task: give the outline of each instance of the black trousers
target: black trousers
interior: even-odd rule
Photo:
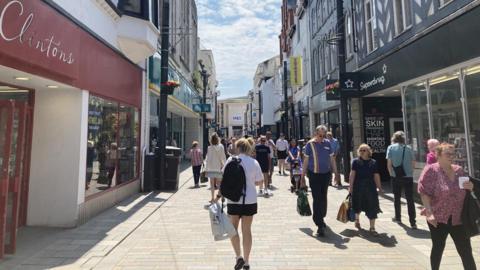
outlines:
[[[195,185],[199,184],[200,175],[201,169],[202,166],[200,165],[198,166],[192,166],[193,173],[194,179],[194,181]]]
[[[409,177],[403,178],[393,178],[393,185],[394,201],[395,213],[395,217],[399,222],[401,219],[401,198],[402,190],[406,191],[405,192],[405,197],[407,201],[409,220],[411,225],[416,225],[416,212],[414,200],[413,195],[413,178]]]
[[[471,242],[469,238],[466,233],[463,225],[451,226],[451,218],[448,224],[439,223],[436,228],[429,224],[428,224],[431,234],[432,244],[431,257],[430,255],[431,266],[432,270],[439,270],[443,253],[448,235],[452,237],[457,251],[460,256],[465,270],[476,270],[476,267],[472,252]]]
[[[327,195],[329,184],[332,179],[332,174],[331,172],[323,174],[319,174],[308,171],[307,175],[309,179],[309,183],[312,193],[313,201],[312,199],[313,209],[313,220],[317,227],[325,227],[324,219],[327,213]]]

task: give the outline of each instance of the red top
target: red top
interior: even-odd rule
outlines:
[[[444,170],[440,167],[439,162],[425,167],[419,179],[418,186],[418,193],[431,197],[431,207],[434,216],[438,223],[448,224],[449,217],[452,216],[452,225],[458,225],[462,224],[461,219],[461,214],[466,193],[465,189],[460,189],[459,184],[459,177],[464,176],[465,174],[462,168],[457,165],[452,165],[455,172],[455,180],[451,182]]]
[[[436,157],[435,152],[429,152],[426,156],[426,163],[429,165],[436,163],[437,161]]]

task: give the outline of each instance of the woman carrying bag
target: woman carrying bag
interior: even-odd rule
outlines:
[[[205,174],[210,180],[211,198],[210,203],[213,203],[215,199],[215,191],[218,185],[222,178],[222,169],[226,161],[226,158],[224,146],[220,143],[220,139],[216,133],[213,133],[210,139],[210,145],[207,150],[206,160],[205,165]]]
[[[371,148],[366,143],[359,146],[357,152],[358,158],[354,159],[352,163],[352,167],[349,178],[350,180],[349,192],[352,198],[352,207],[355,213],[355,227],[361,231],[361,227],[359,218],[361,211],[365,212],[370,221],[370,227],[369,231],[374,235],[378,235],[375,229],[375,222],[377,218],[377,214],[381,212],[379,204],[378,192],[383,192],[380,180],[380,176],[378,170],[376,161],[371,158],[372,154]]]
[[[473,184],[465,174],[463,168],[452,163],[456,155],[454,145],[443,143],[436,148],[436,156],[438,162],[424,168],[418,183],[418,193],[420,194],[424,207],[421,214],[425,216],[431,233],[432,247],[430,258],[431,266],[431,270],[439,270],[448,234],[452,237],[463,264],[464,269],[469,270],[475,270],[476,266],[472,252],[470,237],[467,233],[461,218],[465,199],[467,192],[473,190]]]

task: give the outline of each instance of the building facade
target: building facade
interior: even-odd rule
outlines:
[[[404,130],[407,135],[407,143],[413,147],[417,164],[416,179],[423,168],[427,151],[426,141],[431,137],[454,144],[457,150],[455,161],[473,176],[480,177],[480,123],[477,118],[480,108],[478,104],[480,76],[480,49],[475,45],[480,33],[477,24],[480,13],[479,1],[465,0],[411,1],[405,0],[389,1],[365,0],[356,2],[355,22],[358,48],[357,86],[362,105],[362,120],[364,140],[373,146],[376,152],[384,154],[390,135],[397,130]]]
[[[227,99],[219,100],[217,105],[219,114],[219,132],[222,137],[227,138],[235,137],[238,138],[242,136],[246,135],[245,116],[247,111],[247,107],[250,102],[249,97],[239,97],[235,98],[231,98]]]
[[[139,191],[142,166],[142,150],[145,146],[145,115],[142,109],[146,102],[146,59],[156,51],[158,36],[158,13],[152,0],[145,6],[128,5],[123,1],[23,1],[1,0],[0,5],[0,19],[2,26],[0,33],[0,159],[2,186],[0,200],[0,215],[3,219],[0,223],[0,258],[6,252],[11,253],[15,251],[16,233],[18,228],[25,225],[59,227],[72,227],[84,222],[94,215],[132,194]]]
[[[184,0],[170,0],[170,28],[169,79],[179,81],[180,85],[168,99],[167,128],[167,144],[181,148],[185,152],[190,146],[193,139],[202,142],[202,127],[201,115],[193,110],[193,104],[200,104],[202,97],[200,92],[202,84],[198,74],[198,56],[199,48],[197,8],[194,0],[182,1]],[[149,118],[149,145],[150,151],[154,151],[157,144],[159,127],[160,96],[160,52],[158,52],[150,59],[149,70],[150,75],[149,82],[149,100],[148,104]],[[161,8],[162,6],[162,1],[158,1]]]

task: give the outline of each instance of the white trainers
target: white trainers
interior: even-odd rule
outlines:
[[[267,196],[271,196],[272,194],[271,190],[267,189],[266,188],[265,193]]]

